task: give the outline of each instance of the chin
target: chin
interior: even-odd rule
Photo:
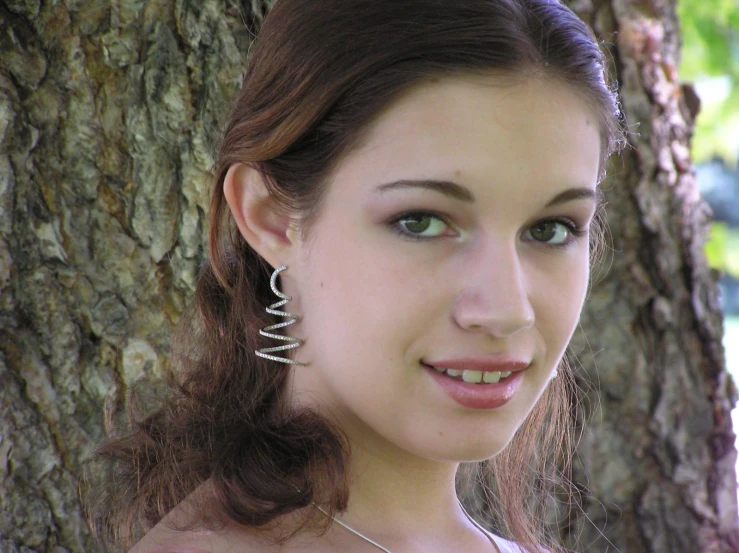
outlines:
[[[460,462],[476,462],[488,460],[495,457],[505,449],[510,441],[504,443],[490,444],[478,444],[475,446],[470,447],[456,455],[455,461]]]
[[[506,441],[501,441],[501,436],[496,436],[495,440],[467,440],[463,441],[459,440],[452,444],[447,443],[439,445],[430,452],[427,443],[425,451],[418,451],[417,454],[427,458],[445,462],[458,463],[476,462],[488,460],[500,454],[510,443],[510,438]]]

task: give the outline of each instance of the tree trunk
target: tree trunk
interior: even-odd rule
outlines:
[[[715,280],[702,253],[711,213],[700,199],[688,149],[697,103],[691,88],[679,86],[677,71],[680,38],[674,0],[598,0],[573,6],[609,45],[630,133],[630,148],[611,164],[611,177],[605,185],[613,247],[607,275],[592,290],[574,347],[582,366],[582,384],[590,414],[580,446],[576,480],[593,495],[583,502],[588,519],[582,516],[566,531],[594,552],[705,553],[739,551],[734,436],[730,415],[736,392],[723,360],[721,315],[718,307]]]
[[[125,387],[140,378],[156,381],[167,361],[170,333],[192,292],[203,252],[213,139],[229,99],[238,87],[251,37],[271,3],[265,0],[64,0],[3,0],[0,11],[0,552],[100,552],[88,532],[77,490],[94,444],[104,437],[104,420],[121,409]],[[693,119],[675,75],[679,36],[673,0],[580,0],[572,5],[610,45],[630,128],[632,148],[612,164],[607,193],[614,249],[609,273],[593,289],[574,348],[583,367],[578,370],[589,405],[575,478],[592,496],[584,500],[584,515],[573,512],[562,532],[567,541],[579,536],[578,551],[637,553],[738,552],[734,437],[729,416],[735,390],[724,368],[715,284],[702,253],[708,212],[698,198],[687,149]]]

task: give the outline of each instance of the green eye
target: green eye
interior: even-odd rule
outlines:
[[[408,217],[401,222],[405,229],[415,234],[420,234],[427,230],[431,225],[432,216],[424,215],[414,216]]]
[[[430,213],[419,212],[415,213],[408,213],[396,219],[394,225],[398,232],[410,238],[431,238],[442,235],[447,230],[447,224],[438,216]]]
[[[554,246],[565,245],[571,241],[573,236],[579,236],[578,232],[574,225],[568,222],[553,220],[545,220],[537,223],[529,228],[524,234],[525,240],[532,241]]]

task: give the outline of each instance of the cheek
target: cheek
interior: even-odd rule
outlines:
[[[392,326],[395,315],[398,311],[397,304],[402,295],[402,283],[397,272],[384,260],[380,252],[374,252],[366,245],[354,247],[334,242],[331,247],[315,248],[310,259],[310,280],[306,283],[308,295],[306,309],[311,315],[311,333],[320,333],[322,342],[329,342],[340,349],[362,347],[368,343],[378,343],[379,337]]]
[[[574,260],[546,273],[539,275],[535,293],[536,297],[536,316],[539,328],[553,340],[568,342],[578,323],[587,291],[589,276],[589,265],[587,257],[579,256]]]
[[[308,286],[310,290],[305,321],[317,357],[343,363],[362,364],[366,361],[378,370],[378,366],[392,366],[405,363],[408,349],[418,338],[428,331],[426,324],[435,319],[444,302],[441,296],[444,292],[436,281],[441,270],[429,271],[427,263],[420,263],[410,255],[398,255],[389,251],[385,243],[375,244],[369,240],[360,245],[353,245],[347,240],[334,241],[327,245],[316,247],[310,260],[311,276]]]

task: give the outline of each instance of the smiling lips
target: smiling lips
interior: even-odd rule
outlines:
[[[506,358],[489,359],[476,357],[455,358],[427,361],[423,363],[453,378],[461,377],[463,381],[470,383],[477,383],[481,382],[494,383],[509,376],[513,373],[526,369],[531,363],[524,361]]]
[[[486,359],[482,358],[456,358],[425,361],[422,363],[436,382],[452,399],[462,406],[473,409],[491,409],[500,407],[509,401],[520,384],[522,379],[522,371],[530,366],[530,362],[507,358]]]
[[[433,366],[435,370],[448,376],[469,383],[479,384],[480,383],[496,383],[508,377],[512,374],[512,371],[485,371],[463,370],[463,371]]]

